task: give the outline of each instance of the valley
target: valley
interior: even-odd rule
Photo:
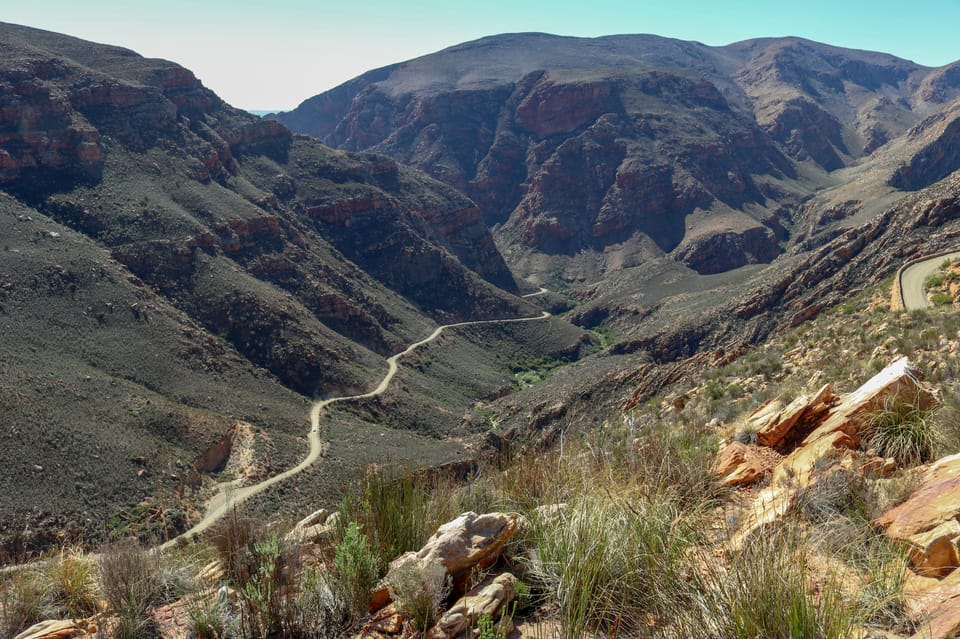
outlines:
[[[960,406],[957,270],[943,264],[960,252],[960,62],[932,68],[880,52],[847,49],[794,37],[754,39],[717,47],[645,34],[579,38],[533,33],[498,34],[369,71],[288,111],[258,116],[228,104],[184,67],[122,48],[0,22],[0,635],[28,639],[81,637],[314,637],[506,639],[518,624],[523,636],[774,636],[791,622],[776,616],[792,600],[812,625],[787,636],[946,637],[956,633],[960,547],[956,508],[916,522],[956,479]],[[109,585],[142,568],[167,584],[129,608]],[[434,596],[422,624],[404,587]],[[732,628],[737,605],[749,611],[753,630]],[[777,589],[772,607],[744,583]],[[770,565],[791,579],[773,584]],[[578,542],[597,539],[594,556]]]

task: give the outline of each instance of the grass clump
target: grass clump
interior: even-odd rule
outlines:
[[[531,580],[541,592],[548,593],[558,606],[563,639],[612,633],[615,628],[631,633],[639,630],[645,615],[658,615],[675,595],[680,584],[684,555],[696,536],[674,501],[660,497],[639,500],[633,504],[620,500],[605,500],[586,497],[562,510],[532,519],[532,553],[527,569]]]
[[[703,569],[697,574],[689,602],[676,610],[676,622],[672,629],[676,636],[692,639],[733,639],[762,637],[766,639],[840,639],[849,637],[858,620],[842,595],[838,580],[827,575],[820,584],[811,584],[807,577],[807,557],[803,544],[788,532],[752,539],[742,550],[731,553],[724,562],[718,563],[707,556],[701,563]]]
[[[12,637],[36,623],[48,618],[51,611],[51,597],[36,573],[25,571],[18,571],[4,577],[0,584],[0,635],[7,637]]]
[[[78,548],[65,548],[49,563],[44,577],[49,586],[49,596],[62,613],[71,618],[85,618],[98,612],[98,598],[96,592],[96,567],[93,561]]]
[[[944,440],[931,411],[923,408],[918,401],[906,402],[897,398],[892,398],[885,401],[883,406],[868,417],[866,425],[865,438],[866,446],[873,449],[882,457],[893,457],[902,467],[930,461],[942,448]]]

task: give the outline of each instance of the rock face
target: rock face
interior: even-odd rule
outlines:
[[[795,38],[754,40],[717,48],[651,36],[615,36],[592,39],[564,38],[540,34],[515,34],[486,38],[366,74],[274,117],[294,130],[316,136],[342,149],[378,151],[417,167],[458,188],[477,202],[488,225],[502,224],[501,245],[509,246],[513,267],[539,276],[584,250],[600,257],[627,240],[647,245],[643,260],[668,253],[701,273],[717,273],[748,264],[769,262],[780,254],[788,210],[812,192],[795,180],[799,164],[807,175],[833,171],[856,162],[960,96],[960,79],[953,66],[931,69],[884,54],[845,50]],[[929,184],[960,165],[950,141],[955,129],[948,126],[939,140],[921,151],[895,178],[904,189]]]
[[[451,639],[475,628],[478,618],[487,614],[493,621],[498,620],[500,612],[507,610],[514,599],[518,581],[516,577],[509,573],[503,573],[486,584],[476,587],[455,602],[426,634],[427,639]],[[513,628],[500,626],[494,629],[503,636],[508,635]]]

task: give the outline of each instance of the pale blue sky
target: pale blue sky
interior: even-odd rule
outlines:
[[[841,46],[883,51],[935,67],[960,58],[960,0],[853,0],[808,0],[789,3],[766,0],[634,0],[486,0],[480,3],[437,0],[345,0],[338,2],[299,0],[232,0],[23,0],[1,8],[0,20],[53,30],[87,39],[121,45],[148,56],[173,60],[193,70],[203,82],[236,107],[252,109],[290,109],[304,99],[371,69],[425,54],[461,42],[503,32],[538,31],[567,35],[592,36],[620,33],[649,33],[719,45],[755,37],[794,35]]]

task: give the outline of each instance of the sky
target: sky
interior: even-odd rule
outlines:
[[[758,37],[793,35],[845,47],[883,51],[932,67],[960,59],[960,0],[804,0],[796,3],[770,0],[491,0],[459,3],[453,0],[231,0],[0,0],[0,20],[69,34],[85,39],[127,47],[145,56],[165,58],[187,67],[231,105],[250,110],[289,110],[307,98],[338,85],[370,69],[424,55],[458,43],[500,33],[534,31],[586,37],[628,33],[648,33],[717,45]]]

